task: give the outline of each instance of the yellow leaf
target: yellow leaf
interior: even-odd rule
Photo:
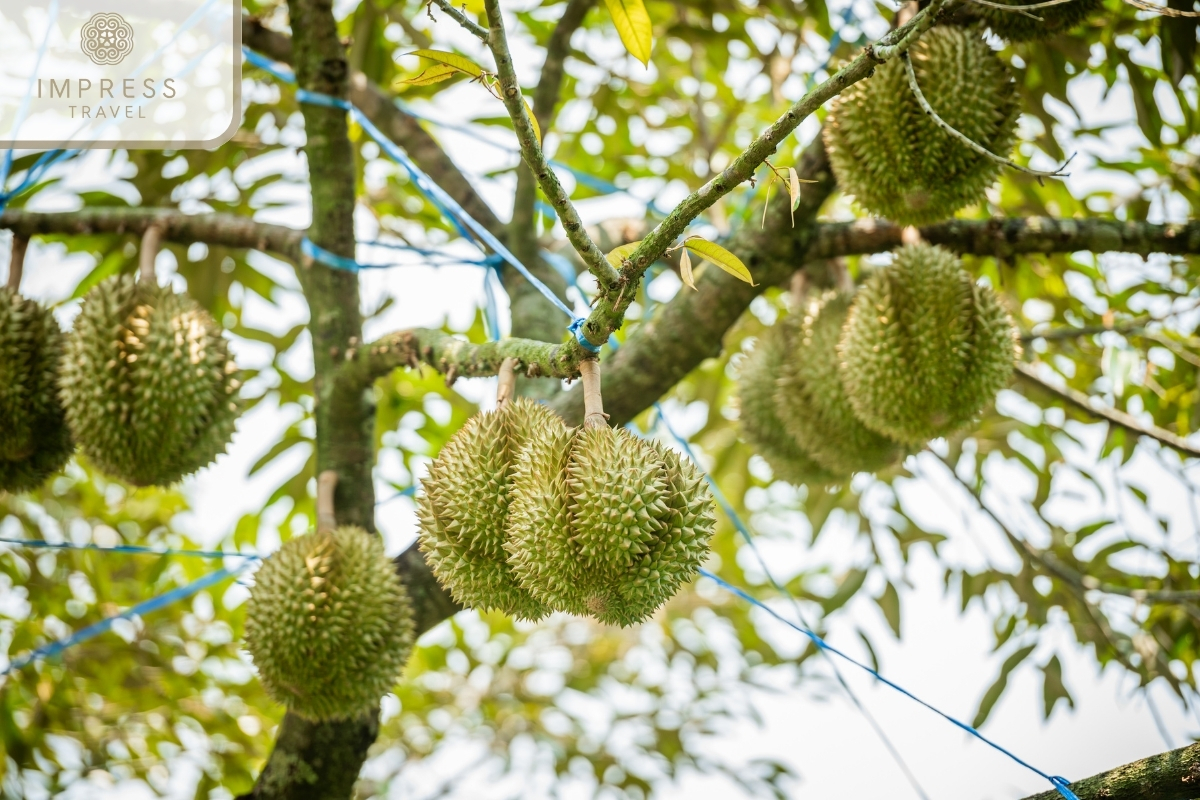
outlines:
[[[616,248],[606,255],[606,259],[611,266],[615,269],[620,269],[623,263],[637,248],[641,244],[641,240],[623,245]]]
[[[651,20],[642,0],[605,0],[621,40],[630,54],[647,66],[650,58],[653,40],[653,32]]]
[[[449,79],[461,73],[460,69],[443,64],[438,64],[423,71],[418,75],[410,79],[394,81],[393,87],[399,89],[405,86],[425,86],[435,84]]]
[[[680,272],[683,283],[692,289],[696,290],[690,255],[686,246],[681,253],[680,262]]]
[[[458,54],[433,50],[417,50],[405,55],[418,56],[455,69],[473,77],[480,77],[483,72],[482,68],[470,60]]]
[[[468,12],[476,15],[477,16],[485,12],[485,5],[484,0],[459,0],[459,5]]]
[[[800,200],[800,190],[798,174],[794,167],[788,167],[789,183],[789,194],[791,202],[790,206],[792,214],[791,219],[794,228],[794,211]]]
[[[528,102],[523,96],[522,98],[525,104],[526,109],[532,128],[539,143],[541,143],[542,139],[540,128],[532,108]]]
[[[693,237],[686,240],[686,247],[733,276],[750,284],[755,285],[748,269],[739,258],[721,246],[698,237]]]

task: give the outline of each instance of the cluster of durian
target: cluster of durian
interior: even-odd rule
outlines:
[[[0,290],[0,481],[0,490],[16,492],[35,488],[65,464],[77,446],[102,471],[137,486],[168,485],[212,462],[230,441],[239,411],[237,367],[214,319],[186,295],[125,275],[103,280],[86,295],[72,331],[64,337],[51,313],[10,290]]]
[[[353,717],[372,710],[396,682],[413,647],[414,627],[411,603],[391,560],[385,556],[381,537],[369,535],[360,528],[347,526],[292,538],[262,564],[255,577],[255,585],[247,605],[245,643],[268,695],[305,719],[321,720]]]
[[[1011,41],[1027,41],[1042,40],[1061,33],[1065,33],[1080,25],[1103,8],[1103,0],[1070,0],[1059,4],[1035,9],[1028,13],[1001,9],[993,6],[978,4],[975,10],[991,31],[1001,38]],[[1004,5],[1015,6],[1026,5],[1025,0],[993,0]]]
[[[832,291],[810,300],[800,312],[786,318],[766,333],[740,370],[739,389],[743,437],[767,460],[778,478],[795,483],[825,483],[884,468],[934,438],[952,434],[972,422],[1009,380],[1019,351],[1016,327],[992,289],[977,284],[951,251],[921,243],[899,249],[891,265],[872,274],[852,298]]]
[[[421,548],[434,574],[461,605],[537,620],[552,611],[587,614],[609,624],[631,625],[644,620],[696,574],[706,556],[715,521],[713,501],[705,480],[692,464],[661,445],[606,426],[570,428],[553,412],[527,399],[517,399],[498,410],[477,415],[454,436],[431,466],[418,501]]]
[[[824,130],[826,149],[839,186],[869,212],[904,225],[921,225],[950,217],[961,208],[980,201],[999,173],[1000,165],[945,132],[924,112],[909,85],[903,58],[895,58],[878,67],[871,78],[854,84],[832,103]],[[1017,91],[1008,68],[974,29],[940,25],[926,32],[908,51],[919,87],[932,108],[947,124],[996,155],[1006,156],[1013,147],[1019,110]]]

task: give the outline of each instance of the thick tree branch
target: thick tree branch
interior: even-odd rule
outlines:
[[[256,222],[238,215],[219,213],[189,215],[172,209],[89,207],[78,211],[45,213],[11,210],[0,213],[0,229],[8,229],[23,237],[53,234],[78,234],[110,233],[140,235],[149,227],[158,227],[163,233],[165,240],[180,244],[197,242],[272,252],[295,263],[300,257],[300,242],[306,232],[277,225]]]
[[[436,141],[415,119],[404,113],[396,106],[393,96],[372,82],[359,71],[349,76],[347,99],[357,107],[390,139],[404,149],[418,166],[429,175],[474,218],[496,236],[503,238],[505,227],[463,174]],[[289,37],[267,29],[255,18],[243,18],[243,41],[246,46],[282,63],[292,64],[292,41]]]
[[[1146,758],[1071,784],[1071,788],[1081,800],[1193,800],[1200,796],[1200,744],[1193,744],[1186,747]],[[1060,796],[1054,789],[1028,797],[1024,800],[1059,800]]]
[[[951,220],[920,228],[921,235],[928,242],[945,246],[960,253],[1003,258],[1026,253],[1055,253],[1081,251],[1103,252],[1116,251],[1145,255],[1155,252],[1179,255],[1200,254],[1200,222],[1195,221],[1183,224],[1159,224],[1098,219],[1058,219],[1046,217],[1016,217],[982,220]],[[809,251],[809,257],[816,259],[881,252],[900,246],[903,228],[887,220],[861,219],[851,223],[822,223]]]
[[[537,178],[543,192],[559,216],[567,238],[578,253],[604,292],[615,290],[618,274],[607,261],[604,254],[588,235],[584,225],[569,197],[546,158],[527,111],[508,44],[498,0],[485,0],[485,7],[490,28],[486,41],[494,57],[500,82],[501,98],[512,120],[525,163]]]
[[[1164,429],[1151,425],[1144,425],[1131,415],[1118,409],[1100,405],[1086,394],[1068,387],[1059,387],[1041,378],[1033,366],[1025,363],[1018,363],[1016,367],[1017,375],[1021,380],[1057,397],[1095,417],[1105,420],[1137,435],[1153,439],[1189,457],[1200,457],[1200,446],[1193,445],[1184,438]]]

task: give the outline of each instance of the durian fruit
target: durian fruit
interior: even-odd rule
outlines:
[[[993,290],[977,284],[952,252],[936,246],[921,244],[900,248],[892,264],[872,275],[858,290],[839,347],[843,382],[857,415],[868,426],[899,441],[919,445],[932,438],[948,435],[972,421],[1009,381],[1019,352],[1018,331]]]
[[[796,443],[777,415],[775,399],[777,386],[776,382],[781,370],[791,327],[788,316],[766,331],[758,340],[753,351],[742,362],[738,376],[739,416],[742,438],[771,465],[775,478],[794,484],[824,484],[834,480],[834,476],[819,464]]]
[[[1072,0],[1062,4],[1035,9],[1027,12],[1042,19],[1035,19],[1018,12],[1004,10],[978,4],[974,9],[997,36],[1012,41],[1041,40],[1074,29],[1103,8],[1102,0]],[[1025,0],[992,0],[1008,5],[1023,5]]]
[[[551,608],[579,615],[589,614],[606,623],[628,626],[645,620],[694,576],[708,553],[715,520],[712,496],[702,476],[693,465],[662,445],[604,425],[579,429],[549,428],[535,432],[518,460],[512,488],[507,549],[515,576],[531,594]]]
[[[51,311],[9,289],[0,287],[0,491],[19,492],[35,488],[64,466],[72,454],[73,445],[58,395],[58,371],[63,345],[63,335]]]
[[[132,277],[116,276],[101,282],[86,295],[71,334],[67,338],[61,376],[61,394],[72,433],[84,453],[103,471],[135,485],[168,485],[212,462],[228,446],[239,411],[237,369],[220,329],[210,315],[187,296]]]
[[[245,645],[258,670],[263,687],[273,699],[310,721],[352,717],[373,710],[399,677],[415,639],[411,603],[392,562],[384,553],[382,539],[353,526],[294,537],[261,564],[246,610]]]
[[[825,126],[825,144],[839,186],[869,212],[904,225],[920,225],[945,219],[964,207],[983,199],[985,189],[995,181],[1001,165],[975,152],[939,128],[923,111],[908,83],[903,59],[895,58],[876,68],[874,75],[851,86],[832,103]],[[930,105],[947,124],[993,153],[1004,157],[1012,150],[1019,111],[1018,93],[1006,67],[975,30],[949,26],[930,29],[909,50],[918,84]]]
[[[790,339],[790,350],[782,360],[775,396],[776,412],[784,427],[799,447],[838,479],[847,478],[857,472],[873,472],[892,464],[903,455],[904,449],[895,441],[867,427],[859,420],[843,387],[839,372],[838,344],[850,305],[849,296],[831,291],[808,300],[798,316],[795,333]]]
[[[483,610],[496,610],[523,619],[538,620],[551,611],[518,584],[510,568],[505,547],[511,483],[519,452],[533,434],[568,429],[561,419],[546,407],[522,397],[493,412],[485,412],[472,417],[442,449],[430,466],[417,502],[420,525],[419,545],[432,571],[460,605]]]

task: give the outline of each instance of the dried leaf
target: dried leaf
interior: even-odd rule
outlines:
[[[696,290],[690,255],[686,246],[682,251],[680,259],[680,272],[683,283],[693,290]]]
[[[623,263],[637,248],[641,244],[641,240],[619,246],[606,255],[606,259],[611,266],[615,269],[620,269]]]
[[[642,0],[605,0],[619,35],[628,52],[647,67],[650,58],[653,40],[653,29],[649,15]]]
[[[798,174],[794,167],[788,167],[788,173],[789,179],[788,188],[790,199],[791,222],[794,228],[794,212],[800,200],[800,190]]]
[[[721,246],[698,237],[693,237],[686,240],[686,246],[698,255],[714,264],[733,276],[755,286],[750,272],[743,262],[735,255]]]

